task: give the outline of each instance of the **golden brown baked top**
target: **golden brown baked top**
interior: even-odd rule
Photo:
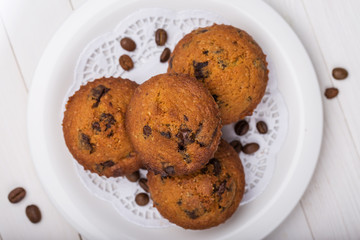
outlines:
[[[242,165],[238,155],[232,147],[222,139],[218,149],[215,155],[205,167],[192,174],[188,175],[171,177],[162,177],[151,172],[148,173],[148,184],[154,205],[165,218],[174,223],[184,228],[195,229],[204,229],[212,227],[224,222],[235,212],[243,196],[245,184],[244,173]]]
[[[161,74],[151,78],[137,88],[129,105],[126,120],[126,127],[131,140],[136,151],[146,167],[154,171],[163,175],[178,175],[192,172],[200,168],[208,162],[216,150],[219,143],[221,132],[221,122],[218,107],[208,91],[203,85],[194,79],[185,75],[171,74]]]
[[[138,170],[140,166],[140,162],[136,156],[125,129],[125,115],[127,107],[133,93],[138,85],[134,82],[127,79],[115,78],[103,78],[88,83],[80,88],[74,95],[69,98],[64,115],[63,124],[63,129],[65,141],[68,148],[75,159],[88,170],[108,177],[126,175]]]
[[[193,76],[198,80],[204,83],[209,90],[219,106],[223,124],[226,124],[237,121],[248,115],[251,115],[263,96],[267,85],[268,75],[266,57],[259,46],[250,35],[244,31],[229,25],[215,25],[197,29],[186,35],[179,41],[172,53],[169,62],[168,73],[184,73]]]

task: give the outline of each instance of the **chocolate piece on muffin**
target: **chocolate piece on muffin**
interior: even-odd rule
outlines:
[[[66,144],[73,157],[86,169],[92,172],[109,177],[116,177],[130,174],[136,171],[140,168],[141,164],[135,153],[125,129],[125,114],[132,95],[138,85],[134,82],[127,79],[117,78],[101,78],[82,86],[74,95],[69,98],[64,115],[63,124],[63,131]]]
[[[229,25],[215,25],[197,29],[186,35],[179,41],[172,53],[169,62],[168,73],[181,73],[188,74],[195,77],[198,81],[203,82],[210,91],[213,97],[219,106],[223,124],[228,124],[239,120],[251,114],[261,100],[265,92],[268,80],[268,73],[266,57],[259,46],[250,35],[244,31]]]
[[[222,140],[215,155],[206,166],[191,175],[162,177],[149,171],[147,176],[149,189],[155,206],[163,217],[180,226],[187,229],[204,229],[216,226],[226,221],[236,210],[243,196],[245,184],[244,171],[238,155],[232,147],[226,142]]]
[[[161,74],[151,78],[137,88],[129,104],[126,120],[126,127],[134,148],[139,155],[144,165],[149,169],[162,176],[187,174],[196,171],[206,164],[213,155],[216,150],[220,140],[221,132],[221,122],[218,107],[207,89],[195,79],[185,75],[177,74]]]

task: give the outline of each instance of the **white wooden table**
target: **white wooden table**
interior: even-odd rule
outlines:
[[[308,189],[295,209],[288,217],[267,239],[360,239],[360,126],[360,49],[360,0],[264,0],[270,5],[289,23],[302,41],[314,64],[322,91],[331,86],[339,88],[340,92],[337,98],[330,100],[324,98],[324,136],[318,165]],[[81,239],[80,235],[66,221],[52,205],[43,190],[38,180],[30,157],[26,131],[26,119],[27,97],[36,66],[49,40],[64,20],[87,0],[0,0],[0,70],[1,76],[0,97],[0,110],[0,239]],[[42,210],[43,218],[39,224],[31,224],[25,216],[25,206],[36,203]],[[7,198],[8,192],[19,185],[27,188],[27,197],[16,205],[10,204]],[[338,66],[345,67],[349,72],[349,77],[343,81],[335,81],[331,75],[332,69]]]

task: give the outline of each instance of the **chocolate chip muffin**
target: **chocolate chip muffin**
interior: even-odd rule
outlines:
[[[239,120],[251,114],[261,100],[265,92],[268,80],[268,73],[266,57],[259,46],[250,35],[244,31],[232,26],[214,24],[213,26],[197,29],[186,35],[178,43],[172,53],[169,62],[168,73],[184,73],[193,76],[199,81],[204,83],[219,106],[223,124],[228,124]]]
[[[125,115],[129,101],[138,85],[134,82],[127,79],[115,78],[102,78],[89,83],[82,87],[69,99],[67,103],[63,121],[63,131],[66,144],[73,157],[86,169],[101,175],[108,177],[115,177],[130,174],[139,169],[141,163],[136,156],[125,129]]]
[[[207,89],[195,79],[185,75],[173,74],[162,74],[153,77],[138,87],[135,92],[129,104],[126,119],[126,128],[135,149],[145,166],[156,173],[164,176],[169,175],[178,175],[187,174],[197,170],[206,164],[213,155],[216,150],[220,140],[221,132],[221,122],[218,107]]]
[[[163,217],[167,218],[169,221],[187,229],[204,229],[216,226],[226,221],[236,210],[243,196],[245,184],[244,171],[238,155],[232,147],[226,142],[222,140],[217,151],[214,156],[205,167],[190,175],[171,177],[162,177],[151,172],[148,172],[148,184],[154,205],[159,211]]]

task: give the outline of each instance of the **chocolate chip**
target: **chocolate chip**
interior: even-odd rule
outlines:
[[[240,141],[236,140],[232,140],[234,141],[230,142],[230,145],[234,148],[237,153],[240,153],[242,149],[242,143],[241,145]]]
[[[180,141],[180,143],[181,143],[185,146],[194,142],[195,142],[195,134],[191,134],[192,131],[191,130],[186,128],[184,129],[180,128],[176,136]]]
[[[152,134],[152,130],[150,126],[146,125],[143,127],[143,134],[147,137],[151,135]]]
[[[258,123],[257,121],[256,127],[259,133],[262,134],[266,134],[268,132],[268,128],[266,123],[263,121],[259,121]]]
[[[204,50],[202,53],[207,56],[208,56],[209,51],[208,50]]]
[[[238,122],[237,122],[234,128],[235,129],[235,133],[240,136],[244,135],[248,132],[249,128],[249,125],[247,121],[246,120],[242,120]]]
[[[338,95],[339,91],[337,88],[328,88],[326,89],[324,94],[327,99],[331,99],[336,97]]]
[[[185,115],[183,116],[185,121],[189,121],[188,117]]]
[[[101,130],[100,123],[98,122],[93,122],[92,125],[92,129],[97,132],[101,132]]]
[[[243,147],[242,151],[246,154],[250,154],[254,153],[259,150],[260,146],[256,143],[251,143],[247,144]]]
[[[169,61],[168,62],[170,70],[171,68],[172,70],[173,65],[172,64],[174,56],[173,54],[172,58],[171,56]]]
[[[165,48],[162,53],[160,57],[160,62],[164,63],[165,62],[169,59],[171,52],[172,51],[168,48]]]
[[[155,33],[155,41],[158,46],[162,46],[165,45],[165,44],[167,40],[167,32],[163,29],[157,29],[157,31]]]
[[[219,60],[218,63],[220,68],[223,70],[227,67],[227,65],[223,60]]]
[[[91,143],[90,137],[87,135],[83,133],[79,133],[78,137],[80,145],[80,148],[87,150],[91,151],[90,152],[90,154],[94,152],[95,150],[95,144]]]
[[[105,128],[106,126],[105,131],[106,131],[113,126],[116,122],[116,121],[113,115],[109,113],[102,113],[100,116],[100,122],[104,122],[105,124]]]
[[[140,186],[144,191],[149,192],[149,188],[147,184],[148,180],[144,178],[140,178],[139,183]]]
[[[221,173],[222,168],[220,163],[218,159],[214,158],[210,159],[209,163],[207,163],[213,165],[213,173],[216,177],[217,176]]]
[[[100,164],[105,168],[106,167],[111,167],[115,165],[115,164],[112,160],[108,160],[106,161]]]
[[[181,152],[185,151],[186,149],[186,148],[184,144],[185,143],[178,143],[178,151]]]
[[[98,86],[92,89],[91,90],[92,99],[96,101],[92,106],[92,108],[95,108],[99,106],[100,100],[110,89],[105,87],[104,85],[98,85]]]
[[[134,66],[134,64],[131,58],[129,57],[131,56],[126,55],[122,55],[119,59],[119,63],[122,68],[127,71],[131,70]]]
[[[213,94],[212,96],[214,99],[216,103],[218,99],[218,96],[215,94]]]
[[[134,51],[136,48],[136,43],[130,38],[126,37],[122,39],[121,38],[120,44],[122,48],[128,51]]]
[[[181,206],[182,204],[182,199],[180,199],[176,202],[177,204],[177,205]]]
[[[189,210],[184,210],[184,211],[189,218],[194,219],[198,218],[200,216],[197,214],[197,210],[195,209],[196,210],[188,211]]]
[[[132,174],[126,175],[126,178],[131,182],[136,182],[140,177],[140,172],[138,171],[133,172]]]
[[[175,173],[174,167],[173,166],[169,166],[164,169],[164,171],[169,175],[174,175]]]
[[[149,196],[145,193],[141,193],[137,194],[135,198],[135,203],[136,201],[137,205],[142,206],[144,206],[148,204],[149,202]]]
[[[17,203],[21,201],[25,196],[26,195],[26,191],[25,189],[21,187],[18,187],[14,189],[8,194],[8,200],[12,203]]]
[[[160,134],[166,138],[170,139],[171,137],[171,132],[160,132]]]
[[[109,134],[106,136],[109,138],[113,136],[114,134],[113,130],[111,130]]]
[[[219,197],[221,197],[221,195],[225,192],[226,188],[226,185],[227,181],[225,180],[220,183],[220,184],[217,192]]]
[[[199,29],[197,32],[197,34],[204,33],[208,31],[208,29]]]
[[[40,222],[41,218],[41,213],[39,208],[35,205],[30,205],[26,207],[26,214],[28,218],[32,223],[36,223]]]
[[[209,72],[208,71],[204,69],[207,65],[208,67],[208,61],[204,62],[199,62],[193,61],[194,72],[195,78],[199,80],[203,80],[209,76]]]
[[[334,79],[339,80],[343,80],[347,78],[348,77],[348,73],[346,69],[342,68],[341,68],[337,67],[339,68],[334,68],[332,71],[332,77],[333,75]]]

